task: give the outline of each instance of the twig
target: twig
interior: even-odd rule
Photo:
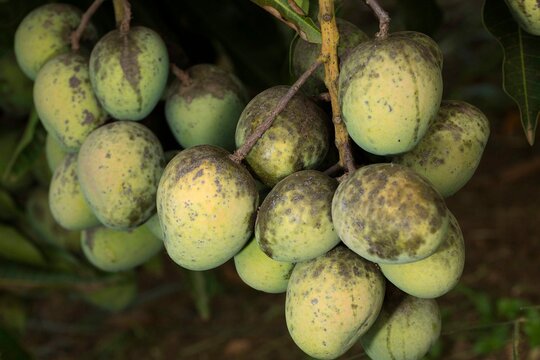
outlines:
[[[330,167],[331,168],[326,169],[323,173],[326,175],[331,176],[337,172],[343,169],[341,165],[338,163],[335,164]]]
[[[379,39],[386,39],[388,35],[390,23],[391,19],[388,14],[380,5],[377,0],[365,0],[366,4],[370,7],[377,17],[379,21],[379,32],[375,35]]]
[[[275,119],[283,110],[289,102],[299,90],[300,88],[324,61],[324,57],[320,56],[297,80],[289,89],[285,95],[281,98],[276,106],[268,116],[254,131],[246,140],[243,145],[238,148],[230,157],[235,163],[240,163],[248,154],[256,143],[272,125],[272,124]]]
[[[192,81],[188,73],[185,71],[176,66],[175,64],[171,63],[170,68],[172,72],[180,82],[181,84],[185,86],[189,86],[190,85]]]
[[[93,2],[84,14],[82,15],[81,20],[77,28],[71,35],[71,46],[73,51],[78,51],[80,47],[80,40],[90,21],[92,17],[97,10],[104,1],[105,0],[94,0]]]
[[[302,16],[306,16],[306,15],[302,8],[299,7],[297,3],[293,0],[288,0],[288,3],[289,5],[292,9],[294,11],[299,15]]]
[[[120,31],[120,33],[124,35],[128,33],[130,28],[130,23],[132,15],[131,10],[131,6],[128,0],[113,0],[116,24]]]
[[[317,95],[313,96],[313,99],[316,101],[320,101],[331,102],[331,98],[329,93],[328,92],[324,92]]]

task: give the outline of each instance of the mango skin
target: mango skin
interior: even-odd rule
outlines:
[[[182,84],[178,79],[173,83],[172,89],[167,98],[165,106],[165,115],[170,128],[177,141],[184,149],[197,145],[206,144],[218,146],[230,151],[235,151],[234,136],[239,117],[247,103],[247,94],[241,82],[232,74],[214,65],[208,64],[199,64],[188,69],[187,74],[190,79],[190,84]]]
[[[385,41],[373,40],[362,43],[353,50],[343,63],[339,79],[339,97],[344,121],[348,132],[355,143],[365,150],[376,155],[386,155],[402,153],[412,149],[421,139],[435,117],[441,101],[443,85],[441,71],[438,61],[427,47],[413,38],[397,35],[390,35]]]
[[[505,0],[505,1],[510,9],[514,18],[522,28],[527,32],[531,34],[540,36],[540,5],[537,0]]]
[[[438,191],[445,197],[451,196],[458,191],[470,180],[479,164],[490,134],[489,122],[485,115],[477,108],[463,101],[443,101],[435,120],[423,138],[414,149],[393,159],[394,163],[401,164],[411,168],[429,180]]]
[[[48,133],[46,137],[45,150],[47,164],[49,168],[53,174],[57,166],[62,162],[64,158],[68,153],[64,150],[56,139]]]
[[[254,239],[236,255],[234,257],[234,263],[238,274],[243,281],[251,287],[257,290],[269,293],[282,293],[286,291],[289,279],[294,266],[292,263],[277,261],[272,259],[261,250],[256,240]]]
[[[30,113],[33,105],[32,92],[33,83],[28,78],[21,70],[18,65],[13,51],[9,51],[0,57],[0,108],[12,117],[19,117]]]
[[[246,169],[230,160],[229,153],[220,148],[208,145],[200,145],[182,151],[169,162],[161,178],[157,194],[157,209],[161,226],[165,235],[165,247],[171,259],[184,268],[200,271],[217,267],[236,255],[252,235],[258,200],[258,193],[254,180]]]
[[[262,250],[270,257],[275,260],[289,262],[297,262],[306,261],[322,255],[338,244],[340,240],[334,229],[331,217],[332,198],[338,185],[336,180],[318,171],[312,170],[305,170],[291,174],[276,185],[266,197],[259,209],[255,228],[257,241]]]
[[[68,53],[59,55],[48,61],[40,70],[35,81],[33,91],[35,107],[40,119],[50,135],[54,137],[67,152],[77,152],[85,138],[95,129],[104,123],[107,117],[106,113],[101,107],[94,94],[90,83],[88,71],[88,58],[76,53]]]
[[[78,176],[82,191],[92,210],[102,224],[108,227],[121,230],[137,227],[149,219],[155,208],[155,196],[165,160],[163,150],[158,139],[148,128],[138,123],[126,121],[117,121],[98,128],[89,135],[81,147],[78,157]]]
[[[298,263],[293,270],[290,278],[286,296],[285,313],[288,330],[295,343],[309,356],[319,359],[333,359],[345,353],[374,323],[382,306],[385,290],[384,278],[375,265],[363,259],[341,245],[320,257],[306,262]]]
[[[420,32],[412,31],[401,31],[392,33],[392,37],[398,37],[402,36],[411,39],[424,46],[429,53],[433,56],[433,60],[438,64],[439,68],[443,68],[444,59],[443,54],[440,48],[436,42],[432,38],[427,35]],[[429,54],[424,51],[424,56]]]
[[[153,110],[160,98],[165,88],[169,70],[169,63],[167,50],[163,41],[157,33],[145,27],[132,27],[128,34],[123,34],[118,30],[113,30],[100,39],[92,51],[90,58],[90,79],[96,95],[104,109],[114,118],[122,120],[140,120],[144,118]]]
[[[82,15],[82,11],[72,5],[59,3],[54,3],[41,6],[33,10],[25,17],[19,25],[15,33],[14,44],[15,53],[18,63],[22,70],[31,80],[35,79],[38,72],[47,61],[57,55],[68,52],[71,48],[70,37],[72,32],[76,29],[80,22]],[[82,35],[83,47],[85,42],[91,43],[97,39],[97,33],[95,27],[90,23]]]
[[[152,233],[155,236],[162,240],[164,240],[165,236],[162,229],[159,221],[159,217],[157,213],[153,214],[150,218],[145,224]]]
[[[406,298],[396,304],[386,302],[377,320],[367,333],[360,338],[360,342],[368,356],[372,359],[381,360],[417,360],[423,358],[440,335],[441,329],[441,319],[438,305],[434,299],[419,299],[408,295]]]
[[[280,114],[276,118],[271,126],[258,141],[246,157],[247,162],[264,184],[271,187],[290,174],[305,169],[314,169],[322,162],[329,148],[328,132],[326,126],[326,114],[312,101],[301,93],[297,93]],[[235,139],[237,147],[241,146],[249,135],[253,133],[256,127],[262,123],[276,106],[280,99],[285,95],[290,87],[284,86],[275,86],[264,91],[253,98],[248,104],[242,113],[236,129]]]
[[[372,164],[358,169],[339,185],[334,196],[332,206],[332,218],[338,235],[349,248],[364,258],[377,263],[407,263],[422,259],[434,253],[445,238],[448,228],[449,220],[448,211],[443,199],[433,188],[430,183],[410,169],[400,165],[390,164]]]
[[[83,194],[78,180],[77,171],[77,154],[68,154],[56,169],[50,184],[49,191],[49,203],[52,216],[63,228],[70,230],[80,230],[99,225],[100,223],[96,216],[94,215]]]
[[[162,241],[153,235],[146,226],[140,226],[134,229],[124,231],[120,231],[101,226],[81,231],[81,246],[84,254],[88,261],[100,270],[108,272],[115,272],[129,270],[134,268],[142,264],[155,255],[162,249],[163,245]]]
[[[445,239],[435,253],[421,260],[406,264],[379,264],[381,270],[385,277],[397,287],[406,293],[419,298],[435,298],[444,295],[453,288],[458,282],[463,271],[465,260],[465,249],[463,236],[456,218],[449,212],[450,220],[450,225]]]

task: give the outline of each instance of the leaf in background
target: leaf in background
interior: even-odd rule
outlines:
[[[416,31],[431,35],[439,28],[443,18],[443,14],[441,9],[435,0],[399,0],[396,5],[396,14],[401,17],[403,24],[407,30]]]
[[[296,30],[300,37],[305,40],[312,43],[321,43],[321,35],[320,30],[313,20],[307,16],[300,15],[291,8],[287,0],[250,0],[252,1],[295,30]]]
[[[0,359],[19,360],[30,360],[31,358],[29,354],[23,349],[18,340],[14,337],[7,331],[0,326]]]
[[[540,36],[533,36],[522,30],[512,16],[508,8],[503,0],[486,0],[484,4],[483,15],[484,24],[487,29],[500,43],[504,51],[503,74],[503,87],[505,91],[518,105],[521,115],[522,124],[528,141],[530,145],[534,144],[536,128],[540,115]]]
[[[16,203],[8,192],[0,188],[0,220],[12,220],[23,216],[22,212],[18,209]]]

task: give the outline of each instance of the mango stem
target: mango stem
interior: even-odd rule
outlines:
[[[81,20],[76,30],[72,33],[70,38],[71,40],[71,47],[73,51],[78,51],[80,48],[80,40],[90,21],[92,17],[97,10],[104,1],[105,0],[94,0],[93,2],[83,15],[82,14]]]
[[[113,0],[114,11],[115,15],[116,25],[119,29],[121,33],[125,35],[129,32],[130,27],[130,23],[132,15],[131,10],[131,6],[128,0]]]
[[[377,38],[383,40],[387,38],[391,19],[388,14],[381,6],[378,2],[378,0],[365,0],[366,4],[370,7],[375,14],[379,21],[379,31],[376,35]]]

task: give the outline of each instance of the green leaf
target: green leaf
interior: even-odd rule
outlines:
[[[30,355],[23,349],[18,340],[14,337],[7,331],[0,326],[0,359],[19,360],[24,360],[31,359]]]
[[[0,220],[12,220],[17,218],[23,216],[22,212],[18,209],[16,203],[8,192],[0,188]]]
[[[503,87],[505,91],[518,105],[521,115],[522,124],[528,141],[530,145],[534,144],[536,128],[540,115],[540,36],[533,36],[522,30],[518,24],[513,18],[508,8],[503,0],[485,0],[483,14],[484,25],[499,42],[503,49],[504,54],[503,71]]]
[[[296,30],[300,37],[305,40],[312,43],[321,43],[321,34],[320,30],[313,20],[307,16],[303,16],[294,11],[289,5],[287,0],[250,0],[255,3],[289,26]]]
[[[523,327],[524,331],[527,336],[528,342],[531,347],[540,347],[540,312],[536,309],[530,309],[525,313],[527,313],[526,320]]]

